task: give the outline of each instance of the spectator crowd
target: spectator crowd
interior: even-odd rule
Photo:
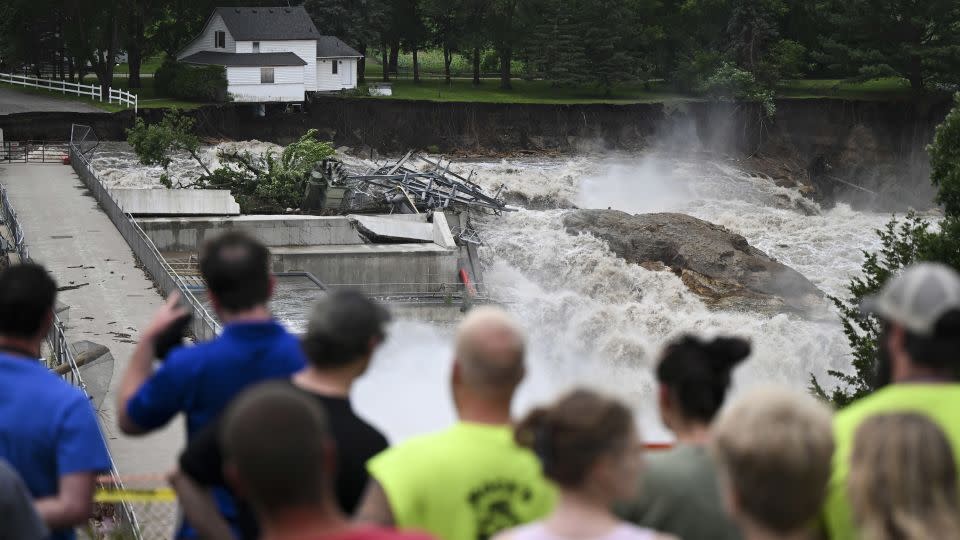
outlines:
[[[580,387],[515,419],[513,399],[527,372],[525,335],[503,309],[482,305],[467,312],[456,331],[449,384],[457,420],[446,429],[394,444],[353,409],[350,391],[386,338],[390,317],[386,308],[355,290],[329,292],[313,306],[305,334],[298,338],[273,319],[268,306],[275,286],[267,247],[241,233],[227,233],[207,242],[200,256],[200,269],[223,332],[210,342],[180,345],[189,312],[173,294],[142,333],[120,379],[115,419],[121,432],[135,437],[160,429],[182,413],[187,425],[185,447],[168,481],[177,494],[182,516],[175,538],[296,540],[430,540],[878,539],[883,540],[960,539],[960,383],[960,276],[946,266],[926,263],[907,268],[862,306],[882,322],[875,391],[839,411],[796,389],[756,385],[726,400],[736,366],[749,361],[751,343],[741,337],[680,335],[663,349],[655,369],[659,414],[676,439],[669,450],[648,451],[632,410],[614,397]],[[0,273],[0,540],[69,539],[95,515],[113,531],[122,531],[114,515],[92,502],[97,476],[112,468],[94,409],[85,395],[38,362],[53,319],[57,285],[42,266],[21,263]]]

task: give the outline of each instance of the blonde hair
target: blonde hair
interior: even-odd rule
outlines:
[[[925,416],[915,413],[898,413],[873,416],[864,421],[857,431],[855,437],[848,486],[857,521],[864,538],[879,540],[906,540],[936,538],[960,538],[960,505],[958,491],[957,469],[950,444],[939,427]]]
[[[721,479],[734,497],[737,511],[762,527],[781,534],[799,531],[810,523],[822,505],[825,498],[834,448],[830,409],[812,397],[782,387],[767,387],[753,390],[743,395],[722,413],[714,425],[711,450],[716,460]]]

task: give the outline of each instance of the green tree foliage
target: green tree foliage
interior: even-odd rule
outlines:
[[[767,116],[772,116],[775,112],[774,94],[773,90],[757,81],[754,74],[729,62],[723,62],[699,87],[700,91],[716,99],[726,99],[757,102],[762,105]]]
[[[164,116],[161,122],[150,125],[138,118],[133,128],[127,130],[128,140],[143,165],[162,165],[161,183],[170,188],[228,189],[236,199],[244,213],[282,211],[286,208],[300,206],[310,173],[316,163],[333,155],[334,151],[330,144],[318,140],[316,130],[312,129],[280,153],[269,151],[259,156],[249,152],[218,152],[219,167],[211,172],[200,155],[200,140],[193,132],[194,120],[176,111]],[[175,187],[167,172],[175,154],[187,154],[199,164],[205,173],[187,185],[178,181]]]
[[[316,163],[333,155],[334,151],[330,144],[317,140],[317,130],[311,129],[297,141],[289,145],[280,153],[269,151],[259,156],[248,152],[219,152],[218,158],[222,165],[211,174],[198,179],[198,187],[210,189],[229,189],[245,213],[281,211],[286,208],[299,208],[303,199],[309,175]]]
[[[369,46],[381,43],[381,34],[385,32],[389,21],[387,20],[388,12],[385,0],[306,0],[303,5],[321,34],[337,36],[366,57]],[[361,58],[358,67],[358,76],[360,84],[365,81],[365,58]]]
[[[163,116],[162,122],[148,125],[141,118],[137,118],[133,127],[127,130],[127,141],[133,148],[141,163],[147,165],[161,165],[164,171],[161,176],[160,180],[162,184],[168,187],[172,187],[172,182],[169,177],[168,170],[174,155],[179,152],[184,152],[190,155],[209,175],[210,171],[199,155],[200,147],[200,140],[193,132],[194,122],[192,118],[185,116],[177,109]],[[179,183],[178,187],[186,187]]]
[[[931,181],[938,187],[937,200],[944,207],[944,218],[934,226],[911,212],[902,221],[891,220],[884,229],[876,231],[881,241],[881,250],[876,253],[865,253],[865,261],[862,267],[863,276],[853,278],[847,288],[850,295],[845,299],[831,298],[840,312],[842,325],[852,350],[852,373],[834,370],[828,372],[839,383],[828,393],[815,377],[811,376],[811,391],[841,407],[871,392],[876,389],[878,338],[881,328],[878,318],[860,313],[859,305],[865,297],[880,290],[886,281],[910,264],[921,261],[934,261],[948,264],[960,272],[960,169],[960,94],[956,94],[954,107],[942,124],[937,128],[934,139],[927,149],[931,157]]]
[[[215,65],[196,66],[179,63],[167,59],[154,74],[154,87],[164,95],[186,100],[212,102],[221,102],[227,99],[227,88],[228,84],[224,67]]]
[[[928,223],[915,214],[910,213],[901,221],[893,219],[883,228],[875,231],[881,241],[881,249],[874,253],[864,252],[865,260],[862,266],[863,277],[853,277],[847,287],[849,295],[845,300],[835,297],[830,298],[839,311],[843,329],[852,350],[852,373],[829,369],[828,374],[836,379],[838,384],[829,393],[824,389],[815,376],[811,375],[811,390],[817,395],[832,402],[836,407],[842,407],[877,389],[877,373],[878,339],[881,329],[881,323],[875,316],[862,314],[860,305],[864,298],[878,292],[886,281],[911,263],[924,259],[923,246],[931,235]]]
[[[618,82],[640,78],[649,72],[646,52],[661,29],[651,24],[654,4],[647,0],[616,1],[612,0],[573,1],[567,0],[540,0],[526,5],[524,17],[531,20],[529,33],[520,50],[528,66],[528,75],[546,79],[559,86],[575,84],[594,83],[608,93]]]
[[[853,72],[861,79],[895,76],[905,77],[916,91],[922,89],[930,82],[958,82],[960,62],[960,11],[956,0],[832,0],[825,4],[831,14],[830,25],[822,36],[822,53],[817,56],[819,60],[833,68],[834,72],[845,74]]]

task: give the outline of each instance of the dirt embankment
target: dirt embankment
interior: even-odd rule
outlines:
[[[571,105],[456,103],[319,97],[302,111],[269,110],[265,117],[256,117],[251,105],[233,104],[205,107],[190,112],[204,136],[219,139],[256,139],[286,144],[312,127],[337,144],[395,153],[415,148],[450,154],[499,154],[555,152],[567,153],[603,150],[634,150],[657,148],[683,152],[698,151],[719,152],[742,159],[742,166],[786,184],[809,183],[824,199],[845,191],[871,198],[873,192],[894,192],[893,198],[900,199],[927,185],[928,169],[924,147],[950,108],[950,99],[886,102],[819,99],[778,101],[774,118],[765,117],[757,104],[693,102],[679,104]],[[0,116],[0,125],[9,140],[66,139],[72,122],[91,124],[102,139],[121,139],[133,120],[132,111],[113,114],[31,113]],[[160,120],[163,110],[141,110],[140,114],[149,121]],[[896,194],[898,185],[911,187]]]

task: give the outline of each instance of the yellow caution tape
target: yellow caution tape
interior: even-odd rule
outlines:
[[[169,488],[158,488],[154,489],[125,489],[121,490],[113,489],[98,489],[95,494],[94,498],[95,502],[108,503],[135,502],[176,502],[176,496],[173,490]]]

